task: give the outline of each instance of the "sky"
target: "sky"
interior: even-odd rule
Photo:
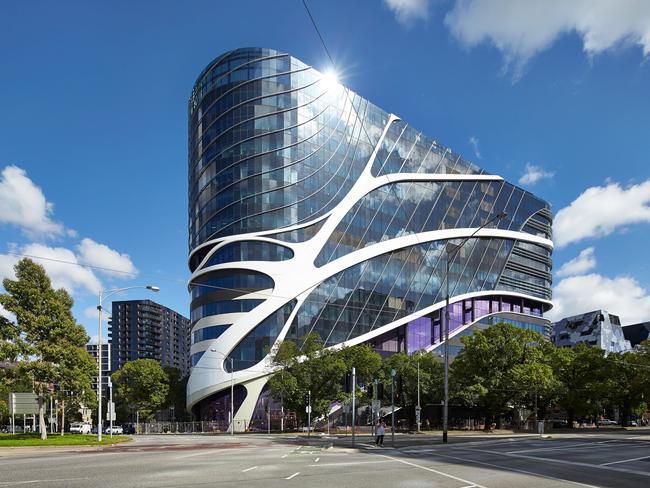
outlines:
[[[366,0],[354,1],[307,1],[333,58],[340,82],[489,171],[517,183],[550,202],[554,212],[554,309],[549,316],[553,319],[601,308],[620,315],[624,325],[650,319],[650,267],[645,249],[650,236],[650,95],[650,2],[643,0],[546,0]],[[213,58],[235,47],[260,46],[286,51],[322,71],[331,65],[300,0],[176,1],[36,1],[0,2],[0,278],[13,276],[12,266],[21,255],[45,257],[59,261],[42,261],[56,286],[66,287],[75,299],[74,314],[95,337],[97,290],[151,284],[161,287],[159,295],[139,288],[116,296],[120,299],[151,298],[187,315],[187,100],[197,75]]]

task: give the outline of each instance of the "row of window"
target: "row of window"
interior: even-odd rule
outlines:
[[[193,308],[191,312],[191,323],[194,324],[199,320],[205,317],[210,316],[231,313],[249,312],[264,301],[263,299],[240,299],[236,300],[222,300],[210,303]]]
[[[255,291],[270,289],[274,288],[274,282],[272,278],[262,273],[248,270],[221,270],[208,273],[197,278],[190,284],[192,301],[206,295],[221,291],[248,293]]]
[[[226,324],[222,325],[210,326],[195,330],[192,334],[192,344],[194,344],[206,340],[212,340],[218,338],[223,332],[229,328],[233,324]]]

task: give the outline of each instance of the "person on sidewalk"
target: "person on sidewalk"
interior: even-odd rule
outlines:
[[[382,447],[385,433],[385,425],[383,420],[380,420],[376,430],[376,440],[375,444],[380,447]]]

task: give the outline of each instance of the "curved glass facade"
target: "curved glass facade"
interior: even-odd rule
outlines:
[[[295,253],[289,248],[268,242],[260,241],[242,241],[226,245],[215,252],[207,261],[206,267],[229,262],[246,261],[282,261],[291,259]]]
[[[512,314],[510,321],[544,327],[543,313],[551,307],[551,213],[548,203],[471,163],[392,114],[386,112],[291,55],[270,49],[247,48],[231,51],[215,59],[198,77],[188,104],[188,219],[193,329],[194,367],[188,386],[188,403],[205,413],[210,401],[229,380],[228,371],[202,372],[202,349],[214,348],[233,360],[235,381],[257,393],[243,402],[238,417],[250,421],[263,385],[253,386],[253,377],[265,381],[269,363],[264,361],[280,339],[300,341],[307,333],[316,332],[329,347],[348,341],[372,343],[381,353],[436,347],[440,339],[440,306],[449,283],[454,327],[465,327],[471,319],[495,312]],[[487,226],[479,237],[469,237],[501,211],[508,216]],[[447,257],[462,245],[450,263],[446,276]]]

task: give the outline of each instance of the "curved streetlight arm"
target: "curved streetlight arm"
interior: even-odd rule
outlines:
[[[104,300],[113,295],[120,292],[138,288],[143,288],[155,292],[161,291],[159,287],[152,285],[137,285],[127,287],[112,289],[105,292],[101,288],[98,292],[98,303],[97,307],[98,313],[98,330],[97,353],[98,366],[97,389],[98,409],[97,428],[98,441],[101,442],[102,438],[102,427],[103,423],[102,414],[102,313],[103,309],[102,305]],[[111,438],[112,436],[112,417],[113,413],[111,410]],[[112,387],[111,392],[112,395]]]
[[[142,288],[147,289],[154,292],[159,292],[160,288],[156,286],[150,285],[136,285],[132,286],[107,290],[99,290],[100,301],[100,305],[104,300],[113,295],[117,293],[133,289],[137,289]]]
[[[507,214],[504,212],[500,212],[487,221],[482,225],[475,230],[470,236],[465,237],[448,258],[447,262],[453,260],[465,243],[475,236],[477,233],[489,225],[496,220],[501,220],[507,217]]]

